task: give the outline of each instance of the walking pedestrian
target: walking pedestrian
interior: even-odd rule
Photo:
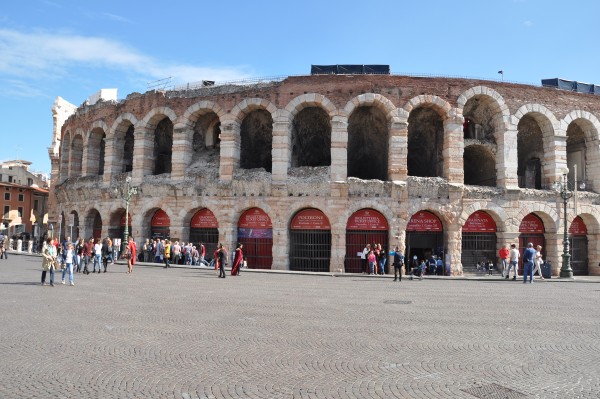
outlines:
[[[404,264],[404,256],[402,252],[400,250],[398,246],[396,246],[394,250],[394,256],[393,260],[394,270],[394,281],[402,281],[402,268]]]
[[[73,264],[75,253],[72,242],[68,242],[67,247],[64,253],[64,258],[65,266],[62,270],[62,277],[61,281],[64,286],[65,282],[65,278],[67,271],[69,274],[69,281],[71,286],[74,286],[73,275]]]
[[[0,233],[0,258],[1,260],[4,255],[5,257],[5,252],[4,239],[5,237],[3,233]]]
[[[509,264],[510,252],[506,243],[499,251],[498,253],[502,263],[502,278],[504,278],[505,277],[507,268]]]
[[[112,257],[112,242],[109,237],[107,237],[103,240],[101,250],[102,264],[104,269],[104,273],[108,272],[107,271],[107,266],[109,261]]]
[[[381,244],[378,244],[379,255],[378,259],[379,265],[379,271],[381,275],[385,275],[386,274],[385,269],[387,262],[388,255],[387,250],[383,248]]]
[[[509,258],[510,256],[510,261],[509,265],[508,270],[505,277],[507,279],[509,279],[511,267],[512,268],[514,269],[513,281],[517,281],[516,280],[518,276],[518,263],[520,255],[518,249],[517,251],[516,246],[515,244],[511,244],[511,248]]]
[[[224,248],[222,244],[219,244],[218,248],[217,253],[219,272],[219,278],[226,278],[225,272],[224,270],[225,262],[226,264],[227,255]]]
[[[48,270],[50,273],[50,286],[54,286],[54,274],[55,266],[57,259],[57,254],[56,247],[52,243],[52,238],[47,238],[46,242],[43,247],[42,252],[42,266],[41,285],[46,285],[46,277]]]
[[[239,275],[239,271],[243,260],[243,251],[242,253],[243,244],[240,243],[239,242],[235,251],[234,261],[232,266],[231,275],[234,276]]]
[[[92,259],[94,248],[94,240],[91,236],[88,241],[84,244],[83,255],[83,273],[85,274],[89,274],[89,271],[88,266],[91,260],[93,261]]]
[[[533,265],[536,254],[536,252],[533,247],[533,243],[528,243],[527,247],[524,252],[523,257],[524,270],[523,279],[523,283],[527,283],[527,277],[529,274],[530,281],[528,282],[533,283]]]
[[[164,253],[163,257],[164,263],[165,264],[164,268],[169,268],[170,266],[171,246],[170,242],[169,240],[165,240],[163,249]]]
[[[133,265],[135,264],[136,260],[136,255],[137,251],[136,244],[132,236],[128,236],[128,244],[126,248],[126,253],[125,255],[127,259],[128,265],[128,270],[127,274],[132,273],[133,269]]]
[[[96,273],[96,263],[98,266],[98,273],[102,272],[101,271],[102,246],[102,244],[99,238],[95,240],[95,241],[93,253],[94,258],[93,269],[93,273]]]
[[[535,253],[534,262],[534,267],[533,274],[534,276],[537,270],[539,272],[540,280],[544,280],[544,278],[542,274],[541,266],[543,263],[543,258],[541,253],[542,247],[541,245],[537,245]]]

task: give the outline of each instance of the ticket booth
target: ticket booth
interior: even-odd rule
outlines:
[[[247,260],[248,268],[257,269],[271,269],[273,258],[272,254],[273,238],[273,233],[271,219],[261,208],[252,208],[245,211],[240,217],[238,223],[238,242],[243,244],[243,253]]]
[[[388,245],[389,227],[387,220],[381,213],[372,209],[361,209],[351,215],[347,222],[346,231],[345,273],[360,273],[365,272],[366,262],[363,262],[360,256],[367,243],[373,246],[375,244],[381,244],[383,249],[388,253],[389,249]],[[389,271],[389,265],[385,268]]]
[[[290,266],[290,270],[316,272],[330,272],[331,246],[331,228],[329,220],[323,212],[317,209],[311,208],[304,209],[295,214],[291,221],[289,229],[290,243],[290,252],[289,256]]]

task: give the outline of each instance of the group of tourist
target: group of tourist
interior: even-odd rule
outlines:
[[[46,286],[46,277],[49,271],[49,280],[50,286],[54,286],[54,280],[55,270],[62,269],[62,284],[66,284],[66,278],[68,273],[69,281],[69,285],[74,286],[74,273],[90,274],[89,267],[92,262],[92,273],[101,273],[103,268],[104,273],[107,273],[109,263],[113,263],[119,258],[120,248],[114,249],[113,242],[109,237],[102,239],[95,239],[91,236],[86,243],[82,237],[73,242],[70,237],[66,237],[61,244],[57,239],[47,238],[43,245],[42,252],[42,269],[41,284]],[[132,273],[135,262],[137,249],[135,242],[130,236],[128,242],[124,256],[128,262],[128,273]]]
[[[7,259],[7,254],[8,240],[8,236],[3,234],[4,233],[0,233],[0,259],[5,258],[3,259]]]
[[[533,278],[536,272],[539,272],[540,279],[544,279],[541,268],[543,264],[542,245],[537,245],[534,250],[534,246],[533,243],[528,243],[527,248],[524,250],[523,259],[524,272],[523,277],[523,283],[527,282],[527,276],[529,276],[529,282],[533,284]],[[516,282],[518,275],[518,265],[520,254],[515,244],[514,243],[510,245],[510,251],[508,245],[503,246],[499,251],[499,256],[502,263],[502,277],[508,279],[509,279],[511,270],[513,270],[513,275],[512,280]]]
[[[380,274],[385,276],[385,268],[387,261],[388,256],[385,250],[381,244],[370,244],[368,242],[362,252],[361,257],[363,272],[364,274],[375,275]]]

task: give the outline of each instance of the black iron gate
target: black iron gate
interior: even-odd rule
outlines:
[[[245,237],[243,238],[239,237],[239,243],[243,244],[243,252],[244,256],[247,260],[248,268],[253,269],[271,269],[273,260],[272,253],[273,238],[253,238]]]
[[[477,272],[477,262],[486,263],[491,260],[497,266],[496,245],[497,239],[495,233],[482,233],[466,232],[462,234],[462,244],[461,261],[463,269],[463,272],[468,273]]]
[[[570,238],[571,258],[571,265],[574,275],[588,275],[588,241],[586,236],[573,236]]]
[[[298,271],[321,272],[330,272],[331,247],[331,234],[330,230],[290,230],[290,270]]]
[[[199,243],[201,242],[205,245],[206,253],[206,258],[212,258],[212,254],[216,249],[218,245],[219,239],[219,233],[217,228],[190,228],[190,235],[189,239],[192,244],[196,246],[199,251]]]
[[[345,273],[361,273],[365,271],[364,268],[365,266],[358,254],[363,252],[363,250],[367,244],[381,244],[384,250],[388,248],[388,231],[374,230],[346,230],[346,245],[345,268]],[[388,271],[390,266],[385,266]]]

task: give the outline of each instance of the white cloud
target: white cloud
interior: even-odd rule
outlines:
[[[2,94],[6,96],[21,97],[31,98],[40,97],[48,97],[40,87],[32,85],[27,82],[20,80],[7,80],[3,86]]]
[[[528,28],[533,26],[533,22],[530,20],[525,20],[523,23],[524,26]]]
[[[132,23],[134,22],[125,17],[118,15],[110,13],[103,13],[103,16],[108,19],[118,22],[127,23]]]
[[[141,78],[149,80],[171,76],[176,83],[195,81],[206,79],[219,81],[249,78],[250,73],[242,67],[227,67],[199,66],[184,64],[164,63],[121,42],[101,37],[82,36],[66,33],[51,33],[44,31],[27,33],[6,29],[0,29],[0,74],[26,79],[52,79],[68,75],[70,69],[76,67],[86,67],[119,69],[125,72],[139,74]]]

